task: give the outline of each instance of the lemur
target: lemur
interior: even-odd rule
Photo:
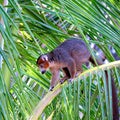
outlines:
[[[44,74],[49,68],[52,74],[52,79],[50,85],[50,89],[48,90],[52,91],[55,85],[57,84],[58,80],[59,80],[61,84],[66,80],[69,80],[69,82],[73,81],[73,79],[79,75],[82,71],[82,64],[83,64],[90,61],[91,62],[94,64],[95,64],[95,62],[90,53],[84,41],[80,39],[76,38],[70,38],[61,44],[52,51],[48,53],[41,55],[40,56],[37,60],[37,64],[40,69],[41,73]],[[119,119],[118,104],[116,90],[116,88],[113,80],[112,79],[112,83],[113,105],[113,120],[117,120]],[[63,70],[64,74],[64,77],[60,79],[60,70]],[[100,65],[104,63],[98,59],[96,59],[98,65]],[[107,71],[106,73],[106,78],[108,78]]]
[[[50,86],[50,90],[52,90],[56,84],[60,77],[60,70],[62,69],[64,73],[64,77],[59,81],[62,83],[66,80],[69,79],[69,81],[71,81],[82,72],[82,64],[88,62],[90,59],[91,61],[91,56],[89,50],[88,50],[86,45],[84,41],[76,38],[70,38],[64,42],[52,51],[48,53],[41,55],[37,60],[37,64],[40,69],[41,73],[44,74],[48,69],[49,68],[52,74],[52,78]]]

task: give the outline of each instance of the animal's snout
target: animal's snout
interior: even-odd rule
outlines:
[[[45,70],[41,71],[41,73],[43,74],[47,71]]]

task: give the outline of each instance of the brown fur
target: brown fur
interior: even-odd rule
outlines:
[[[76,76],[77,75],[82,72],[82,64],[89,61],[90,55],[90,54],[87,48],[85,42],[81,40],[76,38],[72,38],[68,40],[67,40],[60,45],[52,51],[46,54],[40,56],[37,61],[37,65],[40,67],[41,63],[44,67],[44,69],[42,69],[42,73],[46,73],[45,72],[49,67],[50,69],[52,74],[51,87],[52,88],[54,87],[59,79],[59,73],[60,69],[62,69],[64,73],[65,76],[61,79],[60,80],[61,84],[62,83],[67,79],[70,79],[71,82]],[[47,59],[43,57],[46,56],[48,60],[45,60]]]
[[[49,65],[48,61],[45,61],[41,59],[38,59],[37,63],[38,67],[39,65],[43,65],[43,66],[46,70],[49,66]]]
[[[71,81],[82,72],[82,64],[87,62],[90,61],[95,64],[95,63],[90,54],[89,50],[88,50],[86,45],[85,42],[79,39],[75,38],[70,38],[64,42],[52,51],[46,54],[41,55],[38,59],[37,61],[37,65],[40,67],[42,74],[43,72],[44,74],[49,67],[52,74],[52,78],[50,88],[52,90],[51,88],[55,88],[54,87],[59,79],[59,73],[60,69],[62,69],[64,73],[64,77],[59,81],[62,83],[66,80],[69,79],[69,81]],[[97,62],[99,65],[103,63],[99,60],[97,60]],[[41,67],[42,64],[42,69]]]
[[[102,60],[98,59],[96,59],[96,62],[93,59],[90,54],[90,53],[87,48],[86,44],[81,40],[76,38],[73,38],[69,39],[64,42],[52,51],[46,54],[40,56],[37,61],[37,65],[39,66],[42,73],[42,74],[46,72],[48,68],[49,68],[52,74],[52,78],[50,86],[50,90],[52,90],[58,81],[59,79],[62,84],[65,80],[69,79],[69,81],[71,81],[82,72],[82,64],[87,62],[90,61],[91,61],[95,66],[97,61],[98,66],[99,65],[103,64]],[[118,103],[116,91],[116,89],[113,79],[112,82],[112,90],[113,98],[112,96],[113,106],[113,120],[118,120],[119,116],[118,107]],[[62,69],[64,73],[64,77],[62,78],[60,79],[59,76],[60,78],[60,69]],[[108,81],[108,76],[106,72],[106,78]]]

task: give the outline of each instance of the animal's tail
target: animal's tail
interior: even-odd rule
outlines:
[[[119,114],[118,101],[117,92],[114,80],[112,77],[112,101],[113,115],[113,120],[119,120]],[[102,65],[103,64],[105,59],[103,58],[104,59],[100,58],[95,58],[95,61],[92,56],[90,56],[89,61],[96,66],[98,65]],[[105,71],[106,79],[107,87],[108,89],[108,74],[106,70]]]
[[[95,57],[95,59],[91,56],[90,55],[89,61],[96,66],[98,65],[102,65],[104,63],[105,57]]]

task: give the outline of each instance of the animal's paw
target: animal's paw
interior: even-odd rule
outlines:
[[[70,79],[69,78],[68,83],[72,83],[74,79]]]
[[[50,86],[49,91],[53,91],[54,86]]]
[[[64,82],[63,78],[62,80],[61,78],[60,83],[63,84]]]
[[[80,71],[76,73],[75,77],[77,77],[83,72],[81,71]]]

